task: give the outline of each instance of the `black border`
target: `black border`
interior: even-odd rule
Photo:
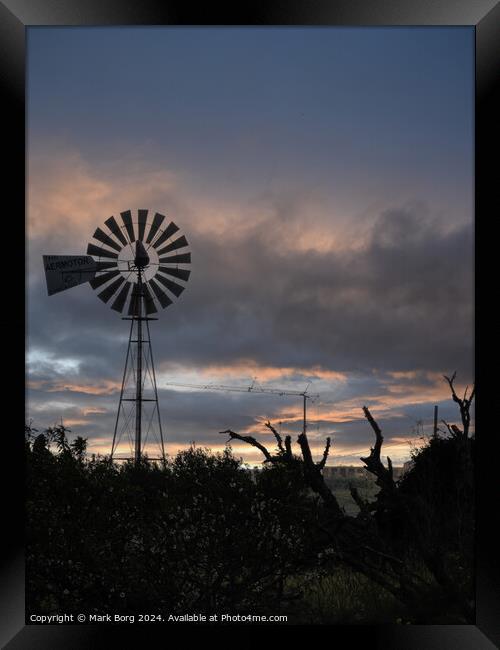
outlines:
[[[494,269],[498,247],[493,237],[488,239],[487,226],[497,216],[493,211],[499,177],[495,153],[499,151],[500,138],[495,127],[499,121],[500,23],[500,3],[496,0],[319,0],[285,2],[256,0],[247,7],[225,10],[209,5],[195,9],[186,3],[165,2],[161,6],[150,0],[8,0],[0,3],[0,81],[5,99],[2,104],[3,130],[3,161],[7,163],[3,176],[4,222],[14,228],[15,251],[25,247],[24,215],[25,207],[25,38],[27,25],[327,25],[372,26],[379,25],[422,26],[467,25],[476,27],[476,326],[481,335],[476,334],[477,421],[480,433],[478,448],[477,615],[476,625],[452,626],[380,626],[320,627],[325,640],[340,648],[359,641],[368,642],[372,648],[430,650],[434,648],[459,650],[463,648],[478,650],[500,647],[500,565],[496,530],[500,529],[499,507],[493,499],[498,493],[498,457],[494,449],[499,437],[493,426],[487,431],[488,406],[495,405],[494,385],[486,380],[491,347],[484,339],[496,324]],[[7,539],[7,550],[1,555],[0,592],[0,643],[11,650],[26,648],[103,648],[118,642],[123,647],[150,646],[165,645],[172,642],[172,634],[186,636],[187,627],[55,626],[24,625],[24,481],[23,440],[19,435],[19,416],[16,408],[12,427],[4,425],[2,469],[13,469],[2,495],[4,535]],[[23,284],[15,291],[8,310],[1,311],[7,349],[15,345],[20,357],[25,348],[24,289]],[[24,373],[20,360],[8,365],[8,382],[4,413],[10,413],[14,404],[24,400]],[[267,628],[231,628],[240,644],[273,632],[284,642],[299,630],[294,626]],[[220,637],[229,628],[199,628],[201,643]],[[479,298],[483,291],[488,298],[488,284],[492,279],[491,294],[481,310]],[[301,629],[314,641],[319,627]]]

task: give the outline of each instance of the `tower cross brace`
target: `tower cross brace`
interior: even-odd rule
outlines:
[[[130,320],[131,324],[118,408],[115,423],[111,453],[112,460],[121,437],[119,430],[120,419],[125,417],[125,427],[130,419],[124,411],[124,402],[130,402],[134,404],[135,418],[134,452],[133,457],[136,464],[141,462],[145,441],[143,441],[143,402],[154,402],[151,420],[156,415],[158,425],[161,460],[165,460],[165,453],[154,364],[150,334],[149,321],[158,319],[143,315],[143,300],[145,296],[142,274],[144,268],[138,265],[136,269],[137,275],[137,283],[134,289],[137,307],[134,315],[130,317],[123,317],[122,320]],[[148,368],[152,385],[153,398],[144,398],[143,393],[145,374],[143,366],[145,348],[148,361]],[[135,379],[135,397],[126,397],[127,379],[131,365]],[[145,323],[147,338],[144,338],[144,332],[143,323]],[[136,348],[135,360],[132,351],[134,344]],[[134,339],[134,328],[136,332]]]

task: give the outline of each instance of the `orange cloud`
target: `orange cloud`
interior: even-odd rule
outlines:
[[[404,445],[408,445],[412,443],[413,441],[410,436],[405,437],[399,436],[394,436],[384,441],[384,448],[385,448],[391,445],[393,446]]]
[[[121,390],[121,383],[109,380],[102,380],[94,385],[82,384],[62,384],[58,387],[55,387],[54,390],[61,390],[63,385],[66,391],[82,393],[93,395],[111,395]]]
[[[88,407],[90,408],[83,408],[82,411],[83,415],[85,416],[97,414],[103,414],[107,413],[107,409],[92,407]]]
[[[150,205],[151,195],[168,194],[176,187],[176,177],[171,171],[146,168],[137,161],[123,164],[121,169],[96,170],[91,167],[77,151],[65,149],[48,155],[30,155],[29,162],[28,208],[28,231],[31,238],[53,234],[58,231],[62,233],[69,231],[76,236],[80,234],[87,240],[97,226],[109,216],[139,204]]]
[[[449,390],[440,373],[419,373],[414,371],[388,373],[380,379],[380,386],[377,390],[378,394],[365,393],[323,404],[321,398],[309,407],[308,420],[311,425],[319,421],[330,421],[332,425],[363,420],[362,406],[367,404],[374,416],[381,418],[405,418],[404,408],[413,405],[437,403],[449,399]],[[261,382],[284,381],[301,376],[314,380],[345,384],[349,382],[349,376],[345,373],[324,369],[318,366],[308,367],[288,367],[262,366],[249,358],[230,365],[214,365],[188,370],[184,367],[167,363],[162,368],[160,384],[177,381],[190,383],[190,377],[207,377],[207,384],[215,384],[222,379],[237,380],[243,386],[245,381],[251,386],[251,377],[256,377],[256,387]],[[282,424],[301,422],[303,417],[301,403],[296,406],[289,404],[275,408],[269,415],[256,416],[254,424],[247,428],[247,434],[256,431],[261,420],[271,419]],[[310,390],[314,392],[314,386]],[[191,380],[196,383],[196,379]]]
[[[391,372],[386,373],[391,377],[395,379],[415,379],[417,376],[417,371],[395,371]]]
[[[297,367],[287,366],[283,367],[262,365],[252,359],[241,359],[233,363],[226,365],[218,364],[206,365],[201,367],[191,368],[168,362],[161,364],[161,379],[167,382],[171,379],[178,379],[182,384],[182,378],[190,375],[211,378],[218,381],[222,378],[246,380],[251,384],[250,378],[256,378],[255,386],[259,387],[261,382],[292,379],[299,376],[313,379],[340,382],[347,382],[347,374],[326,369],[317,365],[309,367]]]
[[[101,380],[93,384],[77,384],[69,382],[65,382],[60,380],[30,380],[27,384],[29,388],[39,390],[44,390],[48,392],[58,392],[81,393],[92,395],[111,395],[121,390],[121,383],[110,380]],[[93,409],[95,413],[100,412],[106,412]]]
[[[175,211],[176,220],[182,223],[183,229],[213,238],[223,236],[227,242],[236,241],[264,232],[269,239],[279,241],[280,251],[315,251],[321,253],[359,248],[359,233],[351,232],[352,226],[346,216],[332,215],[331,199],[327,200],[309,189],[285,188],[276,191],[277,196],[283,196],[290,205],[289,209],[277,206],[273,199],[254,198],[250,203],[239,198],[229,199],[225,196],[202,193],[187,175],[182,176],[168,167],[146,162],[146,150],[138,151],[127,158],[98,167],[90,165],[79,151],[60,141],[30,151],[28,163],[28,200],[27,204],[28,232],[31,239],[71,233],[78,248],[79,236],[88,241],[96,227],[111,215],[126,209],[149,208],[167,212]],[[287,214],[287,227],[283,229],[283,209]],[[332,218],[337,226],[332,229]],[[308,226],[304,228],[305,216]]]
[[[89,423],[86,419],[72,418],[65,418],[63,421],[64,425],[68,427],[86,425]]]
[[[404,385],[384,384],[388,394],[379,400],[388,408],[393,408],[410,404],[418,404],[435,403],[446,400],[450,398],[450,391],[443,381],[437,381],[431,386],[418,384]]]

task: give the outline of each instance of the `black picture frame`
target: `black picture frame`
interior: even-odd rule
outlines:
[[[476,371],[477,393],[476,425],[479,429],[477,469],[477,612],[476,625],[322,627],[321,633],[339,648],[361,641],[368,642],[372,648],[429,650],[440,648],[486,650],[500,645],[500,602],[498,542],[495,532],[500,522],[495,497],[498,492],[498,434],[488,426],[488,412],[495,403],[495,388],[487,379],[491,348],[488,342],[488,329],[494,333],[495,317],[486,299],[481,305],[479,297],[495,290],[496,245],[488,232],[488,225],[493,222],[498,172],[494,154],[499,143],[496,127],[499,120],[500,34],[500,3],[495,0],[435,0],[431,2],[411,0],[311,0],[302,3],[258,2],[224,11],[210,5],[195,9],[184,3],[166,2],[161,5],[147,0],[122,1],[114,0],[4,0],[0,5],[0,80],[3,92],[3,160],[6,166],[3,176],[4,215],[3,224],[12,230],[2,248],[7,253],[4,288],[3,331],[4,351],[15,351],[14,362],[8,362],[4,353],[4,373],[9,372],[4,392],[4,414],[12,416],[13,426],[4,423],[2,465],[10,469],[3,495],[4,536],[8,545],[2,556],[0,583],[0,643],[9,650],[28,648],[104,648],[116,642],[119,634],[121,647],[156,646],[153,637],[158,634],[163,646],[173,632],[184,635],[186,627],[142,626],[26,625],[24,601],[24,440],[19,431],[19,407],[24,401],[24,354],[25,348],[24,285],[18,257],[12,257],[13,252],[25,249],[25,151],[25,39],[27,27],[38,25],[261,25],[429,26],[468,25],[476,29],[476,183],[475,206],[476,238]],[[260,626],[242,629],[233,627],[241,642],[264,634]],[[220,639],[221,628],[197,628],[206,644],[210,637]],[[298,631],[294,626],[278,627],[283,642]],[[306,635],[316,635],[316,629],[307,628]],[[266,627],[265,634],[277,631]]]

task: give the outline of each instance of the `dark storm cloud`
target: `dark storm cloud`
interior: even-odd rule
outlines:
[[[262,364],[288,366],[318,366],[343,371],[364,370],[375,367],[384,370],[446,370],[459,367],[469,375],[472,369],[472,228],[466,225],[447,232],[413,209],[385,211],[374,223],[364,246],[357,250],[286,250],[266,227],[251,232],[245,237],[230,239],[229,243],[197,233],[192,236],[193,270],[188,289],[177,304],[162,312],[160,321],[151,325],[158,363],[173,361],[188,365],[232,363],[237,359],[254,359]],[[90,377],[116,376],[128,326],[98,300],[87,284],[48,299],[41,278],[30,287],[30,346],[57,351],[58,355],[82,359],[81,371]],[[273,234],[288,226],[286,218],[277,216]]]
[[[220,445],[219,428],[256,432],[259,417],[270,417],[295,435],[300,429],[300,403],[230,393],[182,393],[165,390],[167,380],[248,385],[254,378],[266,385],[321,392],[322,407],[311,405],[311,436],[335,435],[338,453],[371,443],[371,434],[359,408],[367,402],[389,436],[398,436],[412,417],[423,417],[446,398],[438,375],[457,369],[460,383],[472,380],[472,226],[473,184],[473,30],[447,30],[445,41],[438,30],[345,30],[165,29],[99,30],[36,29],[29,34],[28,187],[28,310],[30,413],[42,424],[67,419],[73,430],[107,444],[112,434],[129,328],[86,284],[48,298],[42,268],[42,254],[83,254],[95,228],[122,209],[156,208],[176,221],[189,239],[193,255],[192,275],[185,293],[151,325],[166,440],[182,443],[194,439]],[[422,197],[428,205],[405,202]]]
[[[183,362],[228,362],[237,358],[254,358],[261,363],[304,366],[315,364],[341,371],[359,370],[374,367],[387,370],[424,369],[438,371],[459,365],[467,372],[471,371],[472,341],[472,233],[469,225],[447,233],[412,210],[384,212],[375,222],[368,240],[360,250],[290,251],[280,245],[279,228],[288,228],[286,217],[274,224],[274,237],[266,227],[252,232],[245,239],[225,241],[193,237],[193,275],[187,296],[164,323],[175,332],[175,358]]]
[[[267,366],[309,368],[316,365],[348,374],[348,381],[335,387],[335,401],[358,399],[348,422],[316,414],[310,434],[320,447],[326,435],[332,435],[341,449],[370,446],[372,434],[359,409],[369,395],[375,403],[387,393],[386,373],[399,371],[398,384],[409,389],[417,382],[424,390],[435,385],[431,374],[458,370],[462,381],[470,381],[472,373],[472,227],[463,225],[447,231],[420,206],[385,211],[364,227],[358,247],[337,246],[328,250],[294,247],[304,223],[291,201],[279,200],[268,220],[225,238],[194,229],[189,235],[193,254],[192,278],[178,303],[161,313],[160,320],[151,324],[157,372],[163,381],[168,380],[172,365],[197,371],[206,366],[228,366],[245,359]],[[31,275],[29,302],[30,379],[38,388],[30,392],[29,409],[37,423],[52,424],[64,417],[74,434],[90,435],[94,440],[108,440],[113,430],[129,325],[99,300],[87,284],[48,298],[41,269]],[[288,415],[282,404],[267,396],[257,402],[239,394],[174,392],[160,388],[160,403],[167,441],[181,445],[196,439],[197,444],[217,446],[224,442],[217,432],[226,428],[266,432],[256,426],[258,418],[283,419],[286,431],[294,435],[300,431],[300,420],[286,422],[301,406],[291,403]],[[411,435],[416,419],[431,415],[430,407],[412,405],[410,394],[403,414],[380,414],[379,421],[387,438]],[[31,263],[48,250],[56,252],[55,244],[41,238],[32,242]],[[320,383],[323,399],[331,388],[326,380]],[[78,392],[78,386],[99,388],[96,393]],[[444,406],[447,418],[454,419],[453,407]],[[46,391],[56,380],[59,389]],[[89,414],[89,404],[98,410]]]

